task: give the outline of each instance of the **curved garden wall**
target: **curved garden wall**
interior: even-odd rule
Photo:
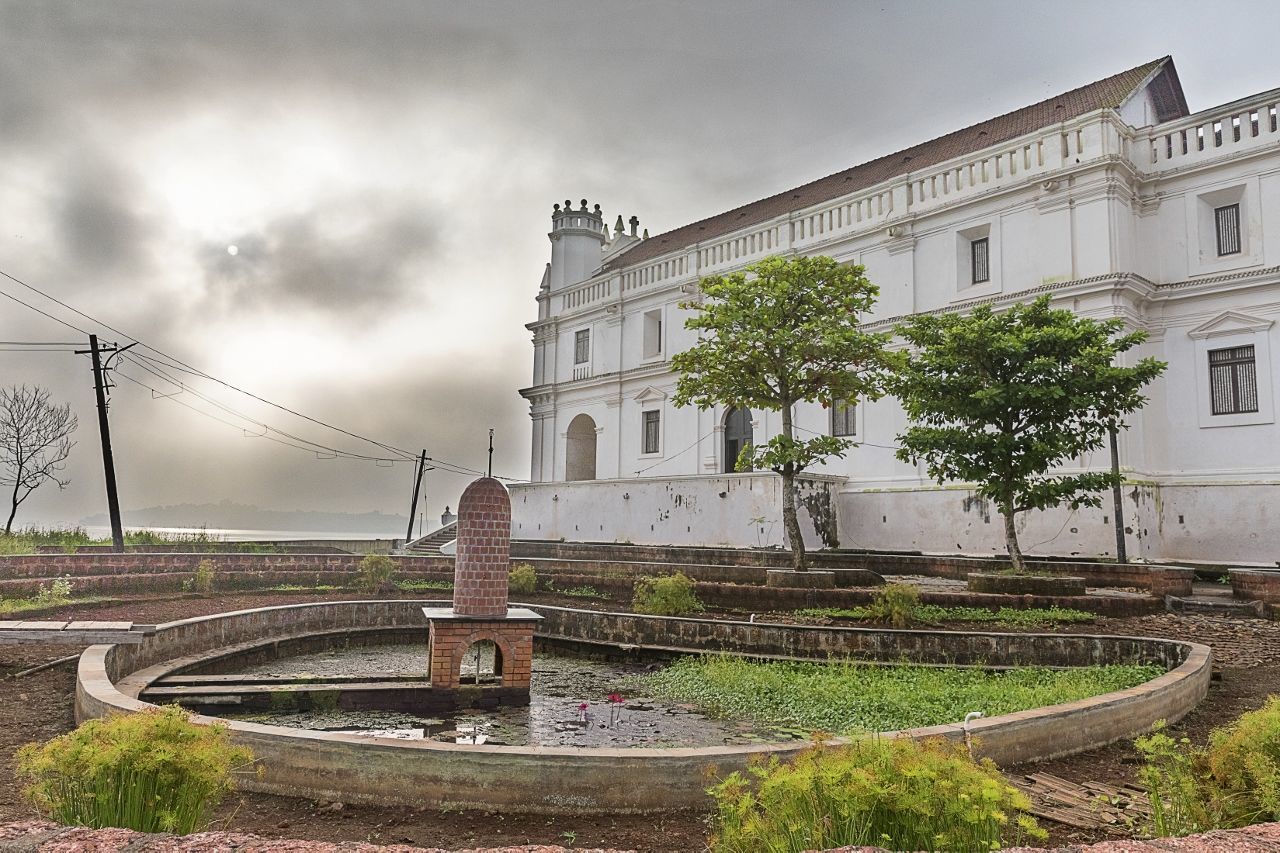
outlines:
[[[986,634],[791,626],[652,617],[535,606],[544,617],[539,636],[589,644],[690,651],[720,650],[749,655],[815,658],[845,656],[881,661],[1067,665],[1125,662],[1159,663],[1170,671],[1139,687],[1072,703],[981,720],[970,726],[982,753],[1002,764],[1047,758],[1098,746],[1142,732],[1158,719],[1178,720],[1206,694],[1210,674],[1211,654],[1206,646],[1157,639],[1060,635]],[[787,757],[803,747],[791,744],[697,749],[589,749],[467,745],[374,738],[229,722],[234,738],[252,749],[261,761],[262,773],[243,782],[246,788],[315,799],[490,807],[539,812],[643,812],[688,807],[702,801],[708,765],[727,773],[763,753]],[[164,625],[137,646],[92,646],[80,660],[75,708],[79,720],[149,707],[133,698],[145,683],[176,666],[239,646],[260,645],[309,634],[345,630],[421,628],[425,655],[426,629],[418,601],[357,601],[291,605],[203,617]],[[954,724],[909,731],[912,736],[964,737],[962,726]]]

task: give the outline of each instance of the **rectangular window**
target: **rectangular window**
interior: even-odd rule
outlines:
[[[658,453],[660,449],[659,437],[660,427],[660,411],[656,410],[642,412],[643,438],[643,453],[648,454]]]
[[[1208,352],[1212,409],[1212,415],[1225,415],[1258,412],[1258,390],[1254,345],[1212,350]]]
[[[838,400],[833,402],[831,409],[831,436],[856,436],[856,401],[848,401]]]
[[[575,332],[574,351],[574,365],[587,363],[590,358],[590,331],[586,329]]]
[[[1219,256],[1241,253],[1241,240],[1239,214],[1239,203],[1214,208],[1217,242],[1217,252]]]
[[[976,284],[988,282],[990,278],[989,269],[989,238],[985,237],[971,241],[971,261],[972,283]]]
[[[643,335],[643,357],[647,358],[656,357],[662,354],[663,350],[662,329],[662,308],[644,312],[643,318],[644,322]]]

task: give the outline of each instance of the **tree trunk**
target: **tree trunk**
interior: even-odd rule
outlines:
[[[793,568],[797,571],[807,571],[805,548],[799,524],[796,508],[795,476],[789,464],[780,474],[782,478],[783,514],[784,526],[791,548],[793,556]]]
[[[785,530],[793,555],[793,567],[795,571],[807,571],[805,550],[796,508],[795,469],[794,463],[788,462],[779,472],[782,480],[783,516]],[[785,404],[782,408],[782,435],[789,440],[793,438],[792,413],[790,404]]]
[[[18,498],[18,491],[19,487],[16,482],[15,484],[11,500],[11,510],[6,523],[4,531],[5,535],[10,535],[12,532],[12,526],[21,501]]]
[[[1007,510],[1002,507],[1000,511],[1004,519],[1006,544],[1013,569],[1017,572],[1025,572],[1026,568],[1024,559],[1018,543],[1015,525],[1015,517],[1012,510]]]

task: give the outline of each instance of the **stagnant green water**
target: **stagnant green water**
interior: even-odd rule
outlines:
[[[1075,700],[1137,685],[1161,674],[1160,667],[1124,665],[1057,670],[1029,668],[998,672],[970,669],[865,666],[849,663],[760,663],[724,656],[688,657],[668,666],[607,663],[570,657],[540,655],[535,658],[530,704],[526,707],[463,711],[434,718],[397,712],[324,710],[223,715],[228,718],[308,729],[457,743],[597,747],[678,747],[751,744],[802,739],[817,731],[839,734],[897,729],[961,721],[972,710],[990,716]],[[415,644],[343,649],[282,659],[246,668],[244,674],[299,677],[425,675],[425,646]],[[493,667],[490,658],[465,663],[465,676]]]

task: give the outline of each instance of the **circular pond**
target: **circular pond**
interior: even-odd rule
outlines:
[[[642,812],[696,806],[704,795],[707,768],[743,768],[754,756],[788,757],[804,747],[767,727],[741,728],[632,693],[620,703],[607,699],[629,668],[661,657],[712,652],[758,659],[979,666],[998,669],[1146,664],[1163,673],[1145,683],[1061,704],[987,717],[970,725],[978,750],[1001,764],[1040,759],[1091,748],[1146,731],[1158,719],[1177,720],[1204,697],[1211,669],[1210,651],[1203,645],[1145,638],[858,629],[639,616],[539,606],[538,640],[545,648],[624,660],[609,664],[539,655],[543,687],[521,713],[522,726],[500,720],[480,721],[496,738],[459,717],[424,716],[416,712],[391,717],[312,717],[305,728],[278,725],[298,709],[267,708],[268,716],[226,721],[235,740],[254,750],[261,772],[243,782],[245,788],[319,799],[501,808],[534,812]],[[342,696],[352,682],[385,675],[389,666],[400,677],[422,676],[416,649],[425,649],[424,601],[315,602],[204,617],[160,626],[136,645],[93,646],[82,657],[77,680],[77,716],[81,720],[151,706],[139,697],[160,691],[165,678],[206,672],[205,678],[348,678]],[[959,720],[902,732],[917,737],[964,738]],[[353,647],[354,657],[329,654],[325,665],[336,667],[328,676],[316,672],[328,654],[339,646]],[[306,712],[368,709],[341,708],[342,701]]]

